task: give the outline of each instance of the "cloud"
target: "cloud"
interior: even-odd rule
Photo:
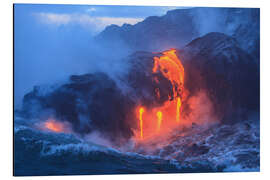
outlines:
[[[85,11],[89,12],[92,12],[96,11],[96,8],[92,8],[94,7],[88,9]]]
[[[91,16],[88,14],[67,14],[47,13],[37,13],[33,15],[35,15],[40,23],[44,24],[57,26],[70,25],[79,25],[90,29],[93,33],[97,33],[101,31],[107,26],[113,24],[115,24],[121,26],[125,23],[130,24],[135,24],[141,21],[143,21],[143,18],[122,17],[96,17]]]
[[[171,6],[167,6],[165,7],[159,7],[159,11],[160,15],[164,15],[169,11],[177,9],[189,9],[194,7],[185,7]]]
[[[62,14],[46,13],[37,13],[39,14],[35,14],[38,16],[42,23],[50,24],[61,25],[67,24],[71,22],[71,16],[67,14]]]

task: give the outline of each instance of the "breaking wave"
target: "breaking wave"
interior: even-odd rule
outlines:
[[[119,150],[122,148],[116,148],[100,145],[72,134],[48,132],[49,131],[42,131],[20,124],[15,123],[14,134],[14,143],[15,149],[14,153],[15,175],[19,176],[32,175],[60,175],[89,174],[122,174],[145,173],[167,173],[208,172],[259,171],[259,130],[258,125],[248,121],[246,124],[236,124],[233,126],[222,125],[222,126],[211,127],[211,130],[195,126],[184,135],[179,134],[172,136],[168,139],[169,144],[150,152],[142,151],[143,147],[127,151]]]

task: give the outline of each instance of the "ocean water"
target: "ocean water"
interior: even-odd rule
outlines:
[[[180,133],[174,133],[168,140],[167,144],[152,151],[143,151],[143,146],[138,149],[122,151],[117,148],[102,146],[71,134],[47,132],[32,128],[21,123],[16,123],[15,119],[14,132],[14,176],[21,176],[60,175],[80,175],[103,174],[126,174],[149,173],[188,173],[192,172],[196,173],[201,172],[239,172],[259,171],[260,160],[259,123],[248,122],[231,125],[216,125],[210,128],[204,129],[197,127],[192,128],[189,132],[184,135]],[[156,146],[152,144],[148,146]]]

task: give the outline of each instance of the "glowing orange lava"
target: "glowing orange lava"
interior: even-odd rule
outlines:
[[[181,120],[181,114],[182,98],[184,91],[184,68],[180,60],[176,54],[176,50],[172,49],[162,53],[162,56],[158,57],[154,57],[154,64],[152,70],[152,74],[160,74],[170,81],[172,88],[172,95],[168,94],[168,100],[164,102],[162,106],[157,107],[153,108],[150,108],[146,110],[143,108],[139,108],[140,137],[140,139],[144,139],[152,136],[158,134],[162,133],[169,130],[177,125]],[[155,90],[155,95],[159,100],[160,94],[158,87]],[[154,77],[153,80],[154,82],[159,83],[157,77]]]
[[[176,115],[176,122],[179,123],[180,119],[180,111],[181,105],[181,101],[180,97],[177,98],[177,102]]]
[[[158,121],[157,132],[161,131],[160,130],[161,125],[162,121],[162,112],[160,111],[158,111],[157,114]]]
[[[176,50],[173,49],[168,51],[163,52],[163,56],[159,57],[154,57],[154,66],[152,70],[153,73],[157,73],[158,71],[162,73],[162,75],[170,81],[173,87],[173,98],[175,98],[180,95],[179,93],[183,91],[184,79],[184,68],[181,62],[175,54]]]
[[[142,140],[143,138],[143,120],[142,116],[144,112],[144,108],[142,106],[139,110],[140,115],[139,113],[140,125],[140,136]]]
[[[64,126],[59,122],[54,121],[56,120],[47,120],[49,121],[45,122],[45,126],[48,130],[59,133],[59,132],[63,132],[64,130]]]

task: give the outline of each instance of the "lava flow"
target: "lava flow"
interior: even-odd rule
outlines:
[[[173,88],[173,98],[175,98],[181,94],[179,93],[183,91],[184,79],[184,68],[181,62],[178,58],[176,54],[175,55],[176,50],[173,49],[168,51],[163,52],[163,56],[159,57],[154,57],[154,66],[152,70],[153,73],[156,73],[161,72],[164,77],[168,79],[171,83]]]
[[[142,106],[139,110],[139,114],[140,124],[140,136],[142,140],[143,138],[143,121],[142,116],[144,112],[144,108]]]
[[[159,111],[157,113],[158,124],[157,129],[158,133],[160,130],[161,125],[162,121],[162,113],[163,112]]]
[[[172,95],[168,94],[168,100],[164,102],[162,106],[149,108],[145,107],[144,108],[140,107],[139,112],[140,136],[140,140],[145,139],[164,132],[169,130],[177,125],[181,122],[181,112],[182,98],[184,90],[184,68],[180,60],[176,54],[176,50],[172,49],[162,53],[162,56],[158,57],[154,57],[154,65],[152,69],[153,75],[160,74],[164,77],[170,82],[172,89]],[[160,96],[160,92],[159,88],[155,88],[155,95],[159,100]],[[154,78],[155,83],[159,83],[158,79]]]
[[[177,97],[177,102],[176,115],[176,122],[179,123],[180,119],[180,114],[181,102],[181,98],[179,97]]]
[[[49,120],[44,123],[44,125],[46,129],[57,133],[64,132],[65,130],[64,124],[61,123],[54,120],[50,120],[52,119]]]

